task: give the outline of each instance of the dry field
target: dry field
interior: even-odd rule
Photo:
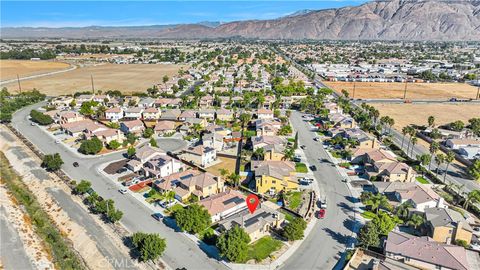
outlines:
[[[72,94],[78,91],[87,91],[91,90],[91,74],[93,77],[95,90],[119,90],[125,93],[143,91],[155,84],[161,82],[164,75],[171,77],[177,73],[181,65],[140,64],[127,64],[123,65],[111,64],[104,64],[100,65],[82,67],[68,72],[22,81],[21,84],[23,90],[29,90],[35,88],[41,92],[50,95]],[[6,84],[7,88],[17,89],[16,83]]]
[[[439,103],[431,104],[376,104],[372,103],[371,105],[377,108],[382,116],[387,115],[393,118],[395,121],[394,127],[400,130],[405,126],[411,124],[422,125],[426,125],[428,117],[431,115],[435,117],[435,121],[436,125],[440,125],[452,122],[458,120],[460,120],[467,123],[468,119],[476,117],[480,117],[480,103],[446,104]]]
[[[17,60],[0,60],[0,80],[2,81],[16,78],[17,74],[18,74],[20,78],[28,76],[50,72],[69,68],[71,66],[69,64],[61,62],[43,61]]]
[[[476,98],[477,92],[477,88],[468,84],[458,83],[407,83],[407,99],[448,99],[453,97],[462,98]],[[355,98],[372,99],[403,98],[405,86],[405,83],[385,83],[363,82],[355,82]],[[340,94],[342,89],[348,90],[351,98],[353,94],[353,82],[323,82]]]

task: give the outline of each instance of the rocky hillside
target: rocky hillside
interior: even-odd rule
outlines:
[[[1,34],[2,38],[29,38],[52,37],[77,38],[142,38],[187,39],[237,37],[268,39],[323,39],[368,40],[374,39],[387,40],[480,40],[480,0],[443,0],[394,0],[390,1],[374,1],[357,6],[306,12],[301,11],[298,15],[288,16],[272,20],[261,20],[241,21],[226,23],[213,27],[197,24],[165,26],[60,28],[2,28]]]

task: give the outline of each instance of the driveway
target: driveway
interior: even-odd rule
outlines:
[[[30,110],[40,108],[44,103],[40,103],[24,108],[13,115],[12,125],[18,130],[43,152],[47,154],[55,153],[59,153],[65,164],[61,167],[70,177],[78,181],[82,179],[86,179],[92,182],[92,186],[98,194],[105,198],[110,198],[114,200],[116,205],[124,214],[121,222],[131,233],[136,232],[159,233],[161,237],[166,238],[167,246],[163,259],[168,266],[172,268],[203,269],[227,269],[224,265],[216,260],[208,257],[200,248],[197,244],[181,234],[175,232],[174,230],[155,220],[150,216],[153,212],[131,196],[127,196],[121,195],[118,191],[118,186],[100,173],[98,170],[100,165],[109,162],[122,159],[122,153],[115,153],[104,156],[92,158],[85,158],[74,153],[61,144],[56,144],[52,140],[50,136],[35,126],[31,126],[28,117]],[[77,160],[81,167],[76,168],[71,164]]]

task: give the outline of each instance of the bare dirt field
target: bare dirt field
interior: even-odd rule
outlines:
[[[104,64],[100,65],[83,67],[68,72],[27,80],[21,82],[22,90],[30,90],[34,88],[48,95],[54,95],[71,94],[80,91],[91,91],[91,74],[93,77],[95,90],[119,90],[125,93],[143,91],[155,84],[161,82],[164,75],[171,77],[177,73],[182,65],[138,64],[128,64],[122,65],[118,64]],[[4,85],[9,88],[16,89],[16,83]]]
[[[18,73],[20,78],[28,76],[40,74],[55,71],[69,68],[71,66],[69,64],[61,62],[45,61],[16,60],[0,60],[0,81],[11,79],[15,79]]]
[[[480,104],[476,103],[464,104],[444,104],[440,103],[430,104],[380,104],[370,103],[379,110],[382,116],[388,115],[394,119],[395,123],[394,127],[400,130],[405,126],[411,124],[422,125],[426,125],[429,116],[434,116],[436,125],[446,124],[457,120],[461,120],[466,124],[469,118],[480,117]]]
[[[468,84],[460,83],[408,83],[406,99],[448,99],[453,97],[462,98],[476,98],[477,92],[477,88]],[[372,99],[403,98],[405,86],[405,83],[386,83],[364,82],[355,82],[355,98]],[[351,98],[353,95],[353,82],[323,82],[334,90],[340,94],[343,88],[348,91]]]

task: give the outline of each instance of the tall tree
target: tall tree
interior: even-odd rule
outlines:
[[[238,226],[234,226],[234,227],[220,235],[217,241],[216,245],[219,250],[220,255],[228,259],[229,261],[234,262],[242,263],[247,259],[248,255],[248,243],[250,242],[250,238],[248,234],[242,228]]]
[[[431,165],[433,158],[436,154],[437,151],[439,150],[440,146],[438,142],[434,141],[433,140],[429,147],[429,151],[431,155],[430,162],[428,168],[429,172],[430,171]]]
[[[444,162],[445,164],[445,160],[446,158],[444,154],[440,153],[441,154],[436,155],[435,160],[437,164],[436,173],[438,177],[438,174],[440,167]]]
[[[166,248],[166,243],[165,239],[160,237],[159,234],[154,233],[150,234],[146,233],[138,232],[133,234],[132,238],[132,242],[134,246],[138,249],[141,255],[141,259],[144,261],[154,261],[160,257],[164,252]]]
[[[433,116],[429,116],[428,119],[428,126],[430,127],[434,127],[435,123],[435,117]]]
[[[468,207],[470,203],[476,203],[480,202],[480,190],[472,190],[467,194],[467,198],[465,200],[463,207],[464,209],[468,210]]]
[[[447,155],[445,159],[446,163],[446,168],[444,176],[444,182],[446,181],[446,177],[448,173],[448,170],[450,163],[454,161],[455,159],[455,153],[453,151],[449,151],[448,153],[447,151]]]

